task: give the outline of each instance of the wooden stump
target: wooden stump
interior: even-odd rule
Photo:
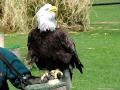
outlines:
[[[4,47],[4,33],[0,33],[0,47]]]
[[[53,85],[47,84],[49,83],[40,84],[28,85],[26,88],[25,86],[25,90],[67,90],[66,85],[66,83],[64,82],[60,82],[57,84]]]

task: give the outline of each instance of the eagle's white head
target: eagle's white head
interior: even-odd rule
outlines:
[[[40,8],[36,14],[38,26],[38,30],[39,28],[41,32],[44,31],[48,31],[48,30],[52,31],[56,31],[55,30],[57,26],[57,22],[55,18],[56,16],[57,7],[51,5],[51,4],[48,3],[46,4],[42,7]]]

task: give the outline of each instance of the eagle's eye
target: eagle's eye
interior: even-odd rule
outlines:
[[[50,8],[46,8],[45,11],[48,11],[49,9]]]

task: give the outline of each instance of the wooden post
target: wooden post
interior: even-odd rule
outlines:
[[[57,84],[53,85],[47,84],[49,83],[40,84],[28,85],[26,88],[25,86],[25,90],[67,90],[66,83],[64,82],[60,82]]]
[[[0,47],[4,47],[4,33],[1,33],[0,31]]]

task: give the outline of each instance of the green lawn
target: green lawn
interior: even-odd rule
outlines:
[[[120,5],[110,5],[106,6],[95,6],[92,8],[91,9],[91,16],[90,14],[91,23],[100,22],[120,22]]]
[[[92,0],[90,0],[95,2],[93,3],[107,3],[116,2],[120,2],[120,0]]]
[[[120,31],[111,31],[105,30],[107,31],[96,31],[80,33],[80,34],[74,36],[73,34],[73,37],[76,42],[77,48],[78,53],[81,58],[81,60],[85,66],[84,73],[83,75],[79,75],[79,72],[77,71],[74,72],[77,74],[74,74],[73,85],[75,88],[72,90],[99,90],[100,88],[104,88],[100,90],[120,90],[120,85],[119,87],[120,77],[119,79],[120,72],[119,74],[120,66],[120,56],[119,58],[120,48],[119,36]]]
[[[90,15],[91,25],[92,29],[96,30],[97,29],[102,30],[106,30],[104,29],[109,30],[116,30],[120,29],[120,12],[119,8],[120,10],[120,5],[110,5],[108,6],[93,6],[95,7],[91,8]]]

